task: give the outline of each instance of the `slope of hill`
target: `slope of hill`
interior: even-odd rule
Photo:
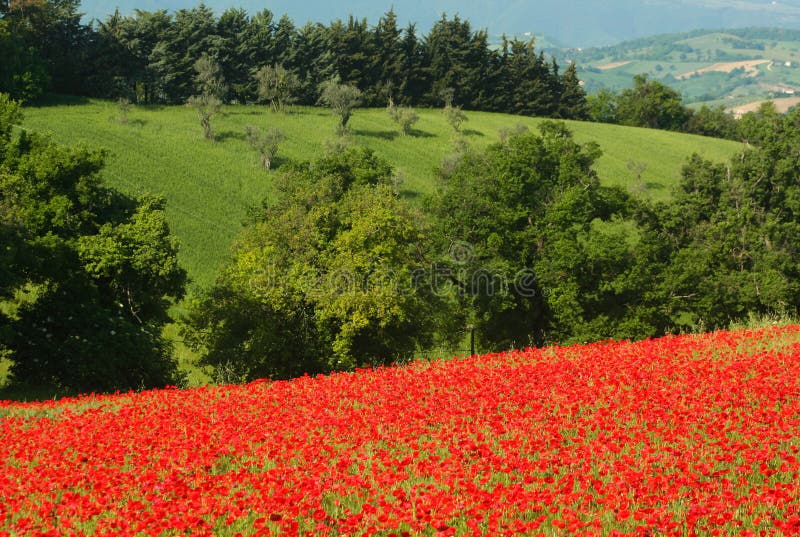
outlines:
[[[165,195],[171,225],[182,244],[181,260],[195,282],[206,286],[212,281],[218,266],[224,261],[249,207],[257,205],[270,194],[271,175],[280,172],[280,164],[270,173],[261,169],[258,157],[248,147],[243,134],[245,125],[280,128],[288,137],[281,147],[281,156],[298,159],[313,159],[333,136],[335,121],[325,109],[299,108],[289,115],[270,113],[266,107],[230,106],[214,126],[220,136],[217,144],[204,141],[194,111],[185,107],[134,108],[126,126],[116,120],[116,104],[98,101],[26,109],[26,127],[52,133],[59,142],[70,144],[84,143],[109,149],[105,176],[109,184],[129,194],[153,193]],[[605,152],[597,167],[603,182],[640,189],[656,199],[668,199],[671,186],[678,178],[682,164],[695,151],[713,160],[726,160],[740,147],[738,143],[681,134],[590,123],[569,122],[579,142],[596,141]],[[356,111],[351,124],[357,142],[377,151],[395,167],[403,180],[402,191],[412,200],[433,191],[436,166],[452,151],[451,130],[438,110],[419,110],[420,119],[413,136],[401,137],[382,109]],[[505,115],[470,112],[465,134],[471,144],[483,145],[498,141],[498,131],[520,124],[533,128],[542,120]],[[638,179],[633,170],[644,170]]]
[[[608,47],[579,50],[551,50],[562,61],[573,60],[577,61],[582,79],[586,82],[586,91],[593,92],[601,88],[616,90],[632,86],[633,75],[644,73],[682,92],[688,104],[707,102],[734,108],[756,101],[791,96],[800,92],[800,31],[775,28],[746,28],[735,30],[694,31],[686,33],[665,35],[631,41]]]
[[[797,500],[800,351],[796,326],[651,340],[541,349],[433,362],[279,382],[133,393],[30,404],[0,403],[0,495],[4,500],[0,531],[3,535],[59,535],[68,527],[76,534],[119,535],[478,535],[798,535]]]
[[[301,25],[307,20],[324,22],[353,15],[376,21],[379,16],[393,7],[403,22],[415,21],[425,30],[444,12],[468,18],[477,28],[487,28],[492,35],[533,33],[543,33],[574,47],[606,45],[629,39],[667,32],[679,32],[708,27],[778,26],[800,28],[800,0],[785,0],[779,3],[768,0],[741,0],[733,3],[716,0],[657,0],[646,2],[631,0],[580,0],[569,2],[554,0],[527,1],[523,0],[381,0],[351,0],[347,2],[273,0],[267,3],[254,0],[207,0],[205,4],[219,11],[232,7],[242,7],[253,13],[266,7],[278,14],[286,13]],[[98,0],[83,0],[82,9],[91,17],[105,18],[117,6],[124,12],[130,12],[135,8],[150,10],[190,8],[196,6],[199,0],[117,0],[113,2]]]

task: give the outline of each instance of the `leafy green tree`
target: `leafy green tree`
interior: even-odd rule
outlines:
[[[453,129],[457,134],[461,132],[461,128],[464,122],[468,121],[468,118],[461,108],[460,106],[447,106],[443,111],[446,121]]]
[[[171,39],[173,20],[166,10],[151,12],[137,10],[134,16],[124,17],[117,11],[104,21],[98,23],[92,50],[94,58],[92,65],[92,73],[87,79],[94,95],[109,98],[123,97],[139,103],[174,102],[167,93],[171,87],[168,78],[162,78],[162,73],[156,68],[154,52],[158,46],[161,52],[167,51],[164,42]],[[165,72],[165,77],[171,73]]]
[[[285,135],[278,129],[272,128],[263,134],[257,127],[249,126],[245,126],[245,135],[248,142],[252,149],[258,152],[263,166],[266,170],[270,170],[273,162],[277,155],[280,143],[285,139]]]
[[[426,104],[432,104],[436,102],[442,90],[446,88],[453,88],[459,103],[469,109],[479,109],[489,102],[491,89],[485,83],[492,68],[493,54],[488,44],[488,34],[484,31],[473,32],[470,23],[456,16],[451,21],[444,15],[434,25],[425,40],[425,52],[430,75],[433,82]]]
[[[322,84],[320,102],[328,107],[332,110],[333,114],[339,117],[339,122],[336,130],[341,134],[347,132],[347,126],[353,112],[361,104],[362,92],[357,88],[347,84],[343,84],[337,79],[332,79]]]
[[[733,114],[727,111],[724,106],[710,107],[703,105],[700,109],[691,113],[684,130],[689,133],[726,139],[739,140],[741,136],[739,125],[733,115]]]
[[[24,132],[0,137],[0,233],[8,246],[3,253],[4,269],[0,271],[0,296],[8,313],[0,320],[3,346],[10,352],[12,378],[17,382],[56,386],[77,391],[96,391],[160,386],[180,380],[170,347],[161,335],[171,301],[182,297],[187,276],[177,263],[177,247],[167,225],[163,201],[153,198],[127,199],[103,187],[98,175],[104,159],[103,152],[59,147],[46,138]],[[4,118],[14,117],[13,106],[0,99],[0,131],[8,133]]]
[[[14,127],[18,125],[22,122],[23,116],[20,103],[11,99],[11,97],[7,94],[0,93],[0,163],[3,158],[11,140]]]
[[[188,316],[185,331],[187,340],[195,349],[205,349],[204,363],[235,370],[239,376],[250,379],[264,376],[283,378],[409,359],[415,351],[432,343],[436,322],[437,300],[427,286],[415,284],[415,274],[424,264],[424,233],[418,226],[419,219],[391,188],[392,169],[367,149],[352,148],[310,164],[294,164],[278,182],[278,201],[269,205],[247,226],[237,242],[233,261],[224,269],[215,287],[197,302]]]
[[[36,100],[50,85],[50,77],[43,59],[34,50],[27,46],[20,36],[12,32],[7,21],[0,19],[0,56],[3,60],[0,64],[0,92],[4,92],[17,99],[27,102]]]
[[[403,106],[398,107],[391,98],[387,107],[387,112],[392,120],[394,122],[399,126],[403,136],[406,136],[410,133],[413,126],[420,118],[412,108]]]
[[[800,305],[799,266],[795,239],[800,230],[800,191],[796,179],[800,169],[794,156],[800,143],[797,127],[800,115],[794,111],[784,118],[776,118],[759,128],[760,146],[746,150],[726,165],[714,164],[695,156],[684,169],[682,180],[670,205],[663,207],[661,219],[665,235],[673,245],[674,254],[664,276],[663,285],[672,322],[678,328],[718,328],[749,315],[776,312],[796,314]]]
[[[626,221],[633,218],[633,201],[623,191],[601,187],[592,167],[600,152],[594,144],[578,145],[563,124],[545,122],[538,133],[519,132],[482,152],[468,151],[454,171],[443,178],[429,208],[435,217],[437,250],[441,252],[439,278],[444,293],[452,297],[460,313],[456,317],[475,330],[481,350],[495,350],[547,342],[555,338],[606,337],[647,333],[644,321],[636,321],[637,331],[622,325],[641,285],[652,285],[646,274],[629,281],[625,272],[631,259],[637,255],[638,242],[624,243],[603,254],[603,248],[637,225]],[[605,278],[617,278],[628,287],[616,288]]]
[[[196,76],[196,85],[201,94],[190,97],[187,104],[195,109],[206,139],[215,140],[215,134],[211,122],[221,111],[223,102],[222,100],[227,90],[218,64],[207,55],[203,55],[195,64]]]
[[[230,99],[239,102],[252,101],[255,96],[253,90],[251,55],[247,49],[251,44],[251,21],[245,10],[240,8],[228,8],[220,16],[216,23],[215,33],[217,38],[214,48],[217,60],[222,70],[222,76],[229,86]]]
[[[271,65],[275,64],[275,52],[273,43],[274,39],[275,22],[273,13],[267,9],[263,9],[252,16],[236,44],[237,49],[236,53],[242,63],[242,69],[247,69],[247,78],[239,98],[248,102],[256,100],[258,93],[257,81],[253,75],[259,66]]]
[[[24,84],[32,89],[31,83],[49,81],[53,91],[70,94],[81,94],[85,91],[84,82],[87,77],[89,65],[88,57],[90,40],[90,29],[81,23],[81,15],[79,11],[79,0],[23,0],[11,2],[5,12],[1,14],[18,52],[22,53],[22,58],[16,58],[3,56],[3,64],[7,61],[12,65],[17,64],[22,69],[17,73],[23,76],[26,72],[30,76]],[[40,70],[43,65],[46,78],[42,74]],[[31,64],[27,65],[27,60],[32,60]]]
[[[617,96],[609,90],[604,88],[592,94],[587,97],[587,104],[589,119],[594,122],[609,123],[613,124],[618,123],[617,110]]]
[[[216,61],[223,43],[217,33],[216,22],[213,11],[202,3],[195,8],[178,10],[162,38],[155,44],[148,58],[148,68],[156,77],[162,93],[162,99],[171,103],[179,103],[186,102],[190,96],[194,95],[195,81],[197,74],[195,66],[204,54]]]
[[[776,132],[780,130],[783,119],[772,101],[766,101],[759,106],[758,110],[744,114],[738,121],[739,133],[742,140],[746,143],[754,145],[760,145],[769,138]]]
[[[339,20],[335,21],[329,26],[327,39],[335,74],[343,83],[357,88],[362,92],[361,100],[369,104],[378,104],[370,102],[374,95],[363,93],[377,86],[377,81],[373,81],[376,73],[372,70],[375,53],[374,35],[370,31],[366,19],[357,19],[351,15],[346,23]]]
[[[634,80],[634,88],[622,91],[617,99],[616,115],[619,122],[624,125],[670,130],[682,130],[689,117],[689,113],[682,103],[682,99],[679,93],[658,81],[649,80],[647,75],[635,75]]]
[[[372,41],[376,52],[372,56],[372,63],[369,68],[370,76],[370,83],[372,87],[370,103],[377,104],[388,98],[399,98],[402,90],[404,64],[405,60],[402,39],[402,31],[397,24],[397,16],[392,9],[381,17],[374,29]]]
[[[298,76],[294,73],[285,69],[282,65],[277,64],[273,66],[266,66],[260,69],[256,74],[256,78],[258,85],[258,95],[261,100],[269,101],[272,109],[279,112],[285,112],[288,105],[296,101],[296,94],[300,87],[300,81]]]
[[[293,63],[290,68],[299,75],[301,82],[299,94],[299,101],[305,104],[318,104],[320,92],[323,83],[338,76],[336,57],[330,48],[331,38],[329,28],[319,23],[308,23],[297,31],[293,39]]]

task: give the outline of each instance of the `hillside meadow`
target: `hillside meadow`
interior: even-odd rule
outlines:
[[[219,266],[226,260],[230,246],[250,208],[270,197],[272,177],[280,171],[281,159],[313,160],[334,138],[335,120],[325,108],[296,107],[288,114],[272,113],[267,106],[234,105],[225,107],[225,115],[214,120],[217,142],[204,141],[194,110],[184,107],[134,107],[123,125],[115,102],[69,99],[54,105],[25,109],[25,128],[52,134],[56,141],[70,145],[83,144],[109,151],[104,176],[109,185],[131,195],[150,193],[162,195],[168,200],[167,212],[173,231],[181,243],[181,260],[196,285],[205,286],[211,283]],[[579,142],[597,142],[604,152],[596,168],[603,182],[632,188],[656,200],[668,200],[672,186],[679,179],[682,165],[694,151],[714,161],[725,161],[741,148],[739,143],[676,133],[593,123],[567,122]],[[393,165],[402,181],[401,191],[408,198],[416,201],[435,189],[436,168],[453,149],[453,133],[439,110],[417,110],[420,118],[410,136],[401,136],[384,109],[357,110],[351,121],[354,142],[372,149]],[[541,119],[470,111],[463,131],[470,145],[484,146],[498,141],[501,129],[512,129],[521,124],[535,130]],[[243,137],[246,125],[278,128],[287,136],[280,148],[280,158],[271,172],[265,171]]]

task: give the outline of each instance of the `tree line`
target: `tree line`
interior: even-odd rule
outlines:
[[[440,168],[436,191],[420,207],[407,203],[395,189],[391,167],[371,151],[357,147],[323,156],[314,162],[288,164],[278,184],[278,199],[255,211],[236,243],[235,254],[213,287],[195,298],[182,327],[186,341],[204,355],[203,361],[237,379],[280,378],[401,362],[432,348],[455,348],[471,335],[475,352],[488,352],[534,345],[648,337],[693,330],[721,328],[753,314],[797,314],[800,306],[800,255],[795,238],[800,230],[800,188],[797,184],[800,113],[761,116],[751,146],[726,164],[716,164],[694,155],[686,164],[670,203],[656,203],[618,187],[603,186],[593,167],[601,152],[594,143],[578,144],[563,123],[545,122],[536,133],[521,128],[504,133],[499,142],[484,149],[462,148]]]
[[[800,232],[799,111],[786,116],[763,114],[753,132],[753,144],[726,164],[715,164],[695,155],[687,162],[670,203],[655,203],[620,188],[603,186],[593,167],[601,152],[594,143],[578,144],[563,122],[544,122],[536,133],[520,128],[504,132],[500,141],[484,149],[461,146],[442,164],[434,193],[418,204],[401,198],[393,169],[374,152],[358,146],[335,150],[311,162],[285,162],[275,182],[276,197],[251,213],[214,285],[190,298],[180,323],[183,337],[223,379],[283,378],[401,362],[437,349],[463,348],[465,337],[472,336],[476,353],[533,345],[647,337],[690,330],[719,328],[751,314],[777,312],[796,315],[800,306],[800,258],[796,238]],[[0,356],[10,361],[13,380],[85,391],[142,388],[182,382],[174,354],[163,334],[171,306],[184,297],[187,276],[177,263],[177,245],[165,220],[164,201],[147,195],[135,200],[104,187],[101,175],[104,153],[84,148],[67,149],[23,128],[20,105],[2,94],[0,106]]]
[[[746,142],[754,141],[754,129],[758,130],[764,115],[777,115],[776,109],[771,102],[767,102],[757,111],[744,114],[742,118],[738,119],[722,105],[711,107],[705,105],[696,110],[684,105],[681,94],[659,81],[650,79],[645,73],[634,77],[633,87],[617,93],[604,89],[588,96],[587,105],[589,119],[593,121],[631,126],[674,131]]]
[[[486,31],[473,29],[469,21],[442,16],[427,35],[420,35],[413,23],[401,28],[393,11],[388,12],[372,27],[363,19],[336,20],[328,25],[310,22],[299,28],[286,15],[278,19],[267,9],[252,16],[242,9],[228,9],[218,17],[205,5],[174,12],[137,10],[131,17],[116,12],[100,22],[81,23],[78,0],[19,0],[0,2],[0,55],[8,61],[0,62],[0,89],[16,99],[33,102],[47,92],[92,96],[146,104],[195,104],[208,137],[213,135],[209,121],[224,103],[268,102],[273,106],[331,104],[325,89],[335,83],[340,86],[339,96],[356,90],[358,106],[441,106],[557,118],[586,120],[677,131],[738,140],[748,139],[737,121],[721,106],[694,110],[684,105],[679,92],[642,74],[634,78],[633,87],[617,94],[604,90],[586,97],[574,61],[562,72],[555,58],[548,58],[529,41],[504,39],[498,48],[490,45]],[[206,73],[206,82],[198,81],[199,70]],[[218,81],[218,86],[209,90],[208,81]]]
[[[130,17],[116,12],[104,20],[86,26],[80,22],[79,0],[19,0],[0,3],[0,50],[5,58],[15,59],[0,66],[0,89],[17,99],[34,100],[45,91],[108,98],[126,98],[139,103],[185,103],[194,93],[195,64],[205,55],[218,64],[227,86],[222,99],[226,102],[255,102],[260,99],[255,75],[261,68],[278,66],[297,77],[299,83],[295,97],[299,104],[316,105],[321,95],[321,85],[332,78],[361,90],[365,106],[385,106],[390,98],[399,105],[436,106],[443,104],[442,91],[451,88],[455,104],[469,109],[565,118],[586,118],[585,96],[573,64],[562,73],[558,64],[535,49],[533,41],[505,40],[499,48],[490,46],[486,30],[474,30],[468,21],[443,15],[427,35],[420,35],[414,23],[401,28],[393,11],[388,12],[372,27],[363,19],[338,20],[329,24],[309,23],[298,28],[286,15],[277,20],[268,9],[251,16],[243,9],[228,9],[218,17],[204,4],[175,12],[138,10]]]

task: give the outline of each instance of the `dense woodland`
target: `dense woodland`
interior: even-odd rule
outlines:
[[[267,9],[252,16],[242,9],[229,9],[218,17],[205,5],[174,12],[137,10],[133,16],[111,15],[105,20],[82,24],[78,0],[19,1],[0,3],[0,55],[11,60],[0,65],[0,90],[22,101],[34,102],[48,92],[125,100],[141,104],[183,104],[202,91],[196,79],[198,61],[213,62],[221,85],[215,96],[222,103],[265,102],[262,73],[266,69],[279,70],[289,82],[285,104],[321,105],[325,84],[331,81],[359,89],[359,106],[380,107],[388,105],[433,107],[447,105],[468,109],[544,117],[600,121],[734,139],[745,139],[733,117],[722,107],[693,110],[685,106],[681,94],[660,82],[637,76],[633,88],[616,94],[604,90],[587,98],[573,62],[562,70],[555,59],[537,51],[534,42],[504,39],[499,47],[490,46],[486,30],[474,30],[469,21],[442,16],[427,35],[420,35],[413,23],[401,29],[392,10],[372,26],[364,19],[337,20],[329,24],[310,23],[298,28],[286,15],[278,19]]]
[[[635,193],[602,185],[594,169],[599,147],[576,142],[563,122],[545,122],[538,132],[506,131],[499,143],[476,150],[458,135],[458,110],[448,103],[455,130],[453,152],[441,165],[434,195],[413,204],[399,195],[394,170],[372,151],[342,141],[313,162],[285,162],[273,177],[277,198],[254,209],[215,285],[184,302],[187,313],[180,319],[182,338],[227,380],[292,377],[402,361],[432,349],[453,349],[472,334],[477,350],[488,351],[548,343],[646,337],[680,331],[722,327],[749,314],[797,313],[800,306],[800,198],[798,153],[800,143],[800,111],[781,116],[768,106],[735,125],[751,145],[726,165],[695,158],[688,162],[670,204],[654,203]],[[399,31],[390,12],[373,28],[358,20],[295,29],[289,20],[229,10],[218,19],[203,6],[175,14],[140,12],[130,19],[116,15],[94,28],[80,25],[75,1],[1,3],[0,46],[15,61],[1,64],[0,111],[0,357],[10,360],[14,380],[86,391],[149,387],[181,382],[174,354],[164,332],[170,306],[184,299],[186,284],[160,198],[128,198],[102,186],[103,152],[61,147],[42,135],[26,131],[19,99],[34,99],[43,90],[129,97],[144,103],[180,103],[194,99],[255,100],[260,94],[256,68],[280,66],[300,82],[299,101],[334,103],[341,88],[359,89],[366,103],[435,104],[444,97],[470,107],[563,117],[581,117],[577,110],[608,113],[604,120],[678,130],[693,120],[670,89],[639,76],[634,89],[604,101],[584,98],[570,68],[563,75],[528,43],[512,42],[496,52],[466,21],[442,19],[424,39],[416,38],[413,26]],[[267,136],[252,132],[253,147],[269,145]],[[346,109],[339,126],[346,131]]]
[[[498,51],[490,46],[486,31],[473,29],[468,21],[444,16],[422,37],[413,24],[401,29],[393,12],[386,13],[374,26],[355,18],[326,25],[312,22],[298,28],[287,16],[277,19],[268,9],[251,16],[241,9],[229,9],[217,17],[204,5],[174,13],[137,11],[133,16],[114,15],[90,25],[81,24],[78,0],[52,0],[47,2],[19,1],[0,3],[0,55],[17,61],[0,64],[0,89],[19,99],[34,100],[45,91],[108,98],[124,97],[139,103],[183,103],[195,93],[195,64],[204,54],[220,65],[227,87],[224,102],[256,102],[259,97],[255,75],[262,67],[279,65],[298,76],[300,84],[294,99],[301,104],[317,104],[321,84],[333,78],[362,90],[364,106],[385,106],[390,98],[400,105],[438,106],[444,102],[443,90],[452,90],[453,104],[471,109],[565,118],[586,118],[585,99],[573,64],[562,72],[556,62],[535,50],[533,42],[506,41]]]
[[[797,185],[800,112],[784,116],[764,112],[751,126],[752,146],[725,165],[694,158],[687,163],[671,203],[654,203],[634,193],[601,184],[593,166],[600,152],[595,144],[578,144],[563,123],[545,122],[539,132],[512,131],[486,150],[457,145],[452,156],[442,163],[435,193],[420,203],[401,198],[392,168],[367,148],[341,146],[311,162],[285,162],[274,177],[277,197],[254,211],[237,240],[231,261],[223,267],[215,284],[184,302],[187,313],[181,320],[183,337],[224,380],[288,377],[404,361],[434,349],[459,348],[466,334],[473,334],[478,352],[549,343],[627,338],[720,327],[751,314],[798,313],[800,269],[796,238],[800,232],[800,190]],[[14,128],[24,122],[19,105],[0,97],[0,304],[0,345],[16,382],[55,385],[76,390],[109,390],[181,383],[171,344],[163,335],[169,307],[185,295],[186,281],[164,213],[164,201],[150,197],[130,199],[102,186],[102,152],[60,147],[41,135]]]

